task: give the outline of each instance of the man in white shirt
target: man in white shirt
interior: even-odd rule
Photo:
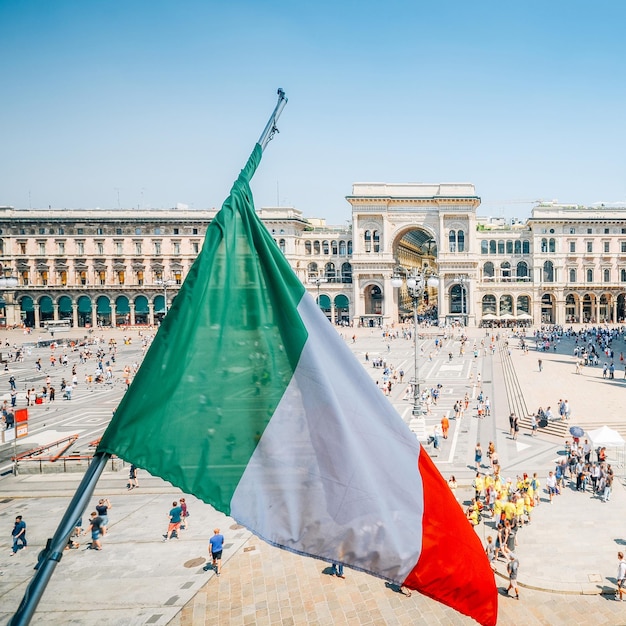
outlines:
[[[548,476],[546,480],[546,486],[548,490],[550,500],[551,504],[553,501],[553,497],[557,492],[557,483],[556,478],[554,472],[550,471]]]
[[[586,438],[583,445],[583,453],[585,460],[586,464],[590,462],[590,457],[592,449],[591,445]]]

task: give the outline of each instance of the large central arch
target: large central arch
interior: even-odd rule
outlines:
[[[397,310],[395,318],[398,322],[414,317],[414,299],[411,295],[406,285],[406,279],[410,274],[438,273],[437,254],[437,241],[434,233],[424,226],[407,226],[398,232],[393,241],[392,248],[393,256],[396,262],[395,274],[401,275],[404,279],[402,285],[397,291]],[[438,320],[438,288],[427,285],[417,301],[418,307],[417,314],[422,319]]]

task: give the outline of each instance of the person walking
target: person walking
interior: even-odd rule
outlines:
[[[604,489],[602,497],[602,502],[609,502],[612,488],[613,476],[612,472],[607,471],[604,480]]]
[[[26,524],[23,520],[23,516],[18,515],[15,520],[14,527],[12,531],[12,535],[13,543],[11,556],[13,556],[17,553],[20,548],[25,549],[27,548],[26,530]]]
[[[449,420],[445,413],[441,420],[441,425],[443,438],[446,439],[448,438],[449,426]]]
[[[519,418],[517,415],[513,414],[513,440],[517,440],[518,435],[519,431]]]
[[[626,562],[624,559],[624,554],[620,551],[617,556],[618,556],[617,586],[616,594],[615,595],[615,599],[619,601],[623,601],[624,586],[626,585]]]
[[[182,514],[182,508],[177,501],[174,501],[168,515],[169,517],[169,522],[167,532],[163,537],[163,542],[167,541],[175,531],[177,539],[179,536]]]
[[[188,521],[189,513],[187,505],[185,498],[180,498],[180,505],[182,510],[181,519],[182,519],[181,524],[181,530],[188,529]]]
[[[550,503],[553,503],[553,496],[558,493],[557,480],[556,475],[551,470],[546,480],[546,487],[548,491]]]
[[[221,563],[224,540],[224,536],[220,532],[220,528],[214,528],[214,535],[210,538],[208,548],[209,555],[212,560],[212,564],[207,563],[203,569],[207,571],[212,568],[216,571],[216,575],[219,576],[221,571]]]
[[[491,535],[487,536],[487,543],[485,547],[485,552],[487,556],[489,562],[492,569],[495,570],[496,566],[496,546]]]
[[[539,372],[542,372],[543,366],[542,359],[538,359],[538,368]]]
[[[93,511],[90,516],[90,527],[92,542],[90,548],[96,550],[102,550],[102,547],[100,539],[106,532],[106,528],[102,523],[102,519],[98,515],[96,511]]]
[[[108,498],[100,499],[98,503],[95,508],[98,515],[100,517],[102,526],[107,527],[109,522],[108,515],[108,511],[112,506]]]
[[[131,464],[130,468],[129,469],[129,478],[128,489],[130,490],[136,487],[138,487],[137,468],[134,464]]]
[[[482,459],[482,450],[480,442],[477,442],[475,449],[475,457],[476,471],[480,470]]]
[[[509,561],[507,564],[507,571],[509,575],[509,585],[507,589],[507,596],[512,588],[515,592],[515,598],[519,601],[519,590],[517,580],[519,566],[519,562],[514,552],[509,552]]]

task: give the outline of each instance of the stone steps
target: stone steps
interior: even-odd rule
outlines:
[[[570,422],[561,420],[556,421],[552,420],[544,427],[539,426],[537,433],[552,435],[561,439],[566,438],[569,434]],[[532,429],[530,416],[525,416],[520,418],[520,428],[531,431]]]

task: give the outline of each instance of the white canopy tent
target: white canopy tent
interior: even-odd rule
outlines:
[[[620,474],[623,474],[626,460],[626,442],[622,436],[616,431],[605,425],[600,428],[592,431],[587,431],[587,435],[591,440],[594,449],[601,447],[605,447],[611,449],[608,455],[608,459],[611,464],[621,470]]]
[[[626,445],[626,442],[622,436],[616,431],[606,426],[602,426],[601,428],[591,431],[586,431],[594,447],[602,446],[607,447],[622,447]]]

